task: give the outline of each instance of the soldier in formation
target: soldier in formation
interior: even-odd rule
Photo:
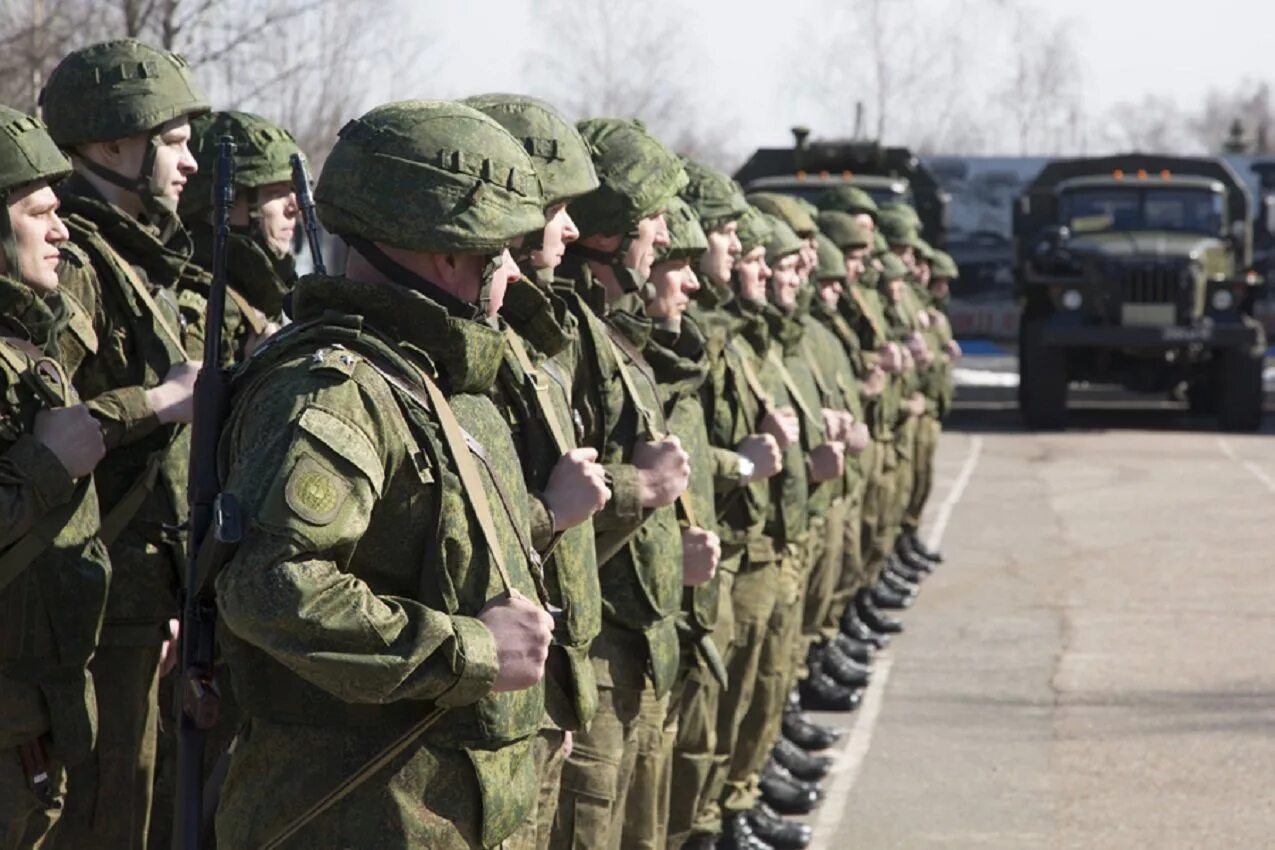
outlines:
[[[838,730],[815,723],[803,711],[855,711],[881,651],[940,558],[919,535],[958,349],[944,311],[957,266],[921,239],[914,209],[878,204],[851,184],[828,189],[814,204],[778,193],[745,194],[726,174],[675,154],[637,121],[606,117],[571,124],[552,105],[519,94],[383,104],[347,124],[332,143],[314,191],[316,219],[345,248],[343,268],[297,278],[293,253],[303,213],[291,161],[299,146],[288,130],[249,112],[213,112],[182,57],[132,39],[77,49],[49,75],[38,118],[0,107],[0,362],[4,527],[0,546],[0,849],[171,847],[181,689],[172,670],[180,624],[194,385],[206,339],[234,370],[217,462],[222,491],[239,505],[242,536],[214,565],[221,712],[204,761],[209,841],[226,848],[805,848],[813,835],[791,817],[819,806]],[[213,165],[221,138],[235,141],[234,202],[214,214]],[[208,325],[208,299],[226,283],[222,326]]]

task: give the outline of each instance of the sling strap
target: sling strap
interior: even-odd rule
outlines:
[[[745,381],[750,390],[760,403],[765,413],[770,413],[774,407],[774,399],[762,384],[746,353],[737,344],[734,340],[727,340],[727,347],[738,356]]]
[[[816,416],[802,397],[795,381],[776,351],[772,350],[768,354],[768,359],[777,369],[783,382],[794,402],[803,414],[810,422],[814,432],[822,438],[825,434],[821,415]]]
[[[508,346],[531,388],[541,419],[548,429],[559,454],[563,455],[572,449],[573,443],[568,437],[551,400],[549,387],[545,382],[536,366],[532,364],[521,338],[512,329],[506,328],[504,332]]]
[[[816,355],[811,347],[808,339],[803,337],[800,343],[804,361],[810,370],[826,406],[833,407],[838,406],[836,395],[823,373]]]
[[[859,308],[864,318],[868,323],[876,337],[879,345],[889,340],[889,336],[875,319],[861,292],[856,287],[852,285],[848,289],[851,298]]]

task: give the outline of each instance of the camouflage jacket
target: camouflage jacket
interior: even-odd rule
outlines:
[[[564,654],[566,676],[559,682],[559,664],[550,664],[546,676],[546,701],[549,723],[555,727],[575,730],[586,727],[597,707],[597,694],[592,665],[588,661],[588,648],[601,627],[601,600],[592,519],[557,534],[541,494],[563,452],[578,446],[579,436],[571,404],[574,357],[579,353],[577,326],[565,303],[549,289],[526,277],[508,286],[500,313],[517,337],[508,339],[493,396],[509,424],[531,497],[528,506],[534,547],[544,555],[544,580],[551,603],[562,610],[562,624],[557,630],[553,651]],[[533,374],[527,375],[523,362],[530,363]],[[523,349],[520,357],[513,346]],[[559,447],[559,437],[567,443]]]
[[[881,296],[875,289],[856,282],[847,287],[845,296],[838,305],[838,312],[848,322],[858,341],[865,366],[876,363],[876,351],[881,345],[894,339],[891,328],[886,318]],[[875,442],[892,442],[901,400],[902,382],[898,375],[887,375],[886,386],[878,396],[865,404],[865,418]]]
[[[500,843],[528,815],[537,787],[530,744],[544,717],[543,685],[505,694],[490,691],[498,666],[494,639],[476,615],[505,589],[432,406],[413,401],[422,371],[433,375],[470,440],[513,588],[535,600],[523,474],[506,420],[489,397],[502,361],[503,333],[468,316],[455,317],[423,295],[396,286],[309,275],[295,291],[295,323],[275,336],[240,369],[221,449],[223,483],[243,504],[246,532],[240,548],[216,579],[224,653],[236,695],[252,722],[231,766],[218,825],[219,839],[230,846],[257,846],[435,707],[448,711],[389,768],[341,803],[337,815],[304,828],[296,843],[321,848],[449,846],[451,830],[481,830],[483,847]]]
[[[226,259],[228,281],[234,292],[235,305],[242,313],[245,305],[260,315],[244,317],[247,324],[251,325],[263,319],[279,322],[282,317],[285,296],[292,290],[297,281],[294,258],[290,253],[285,258],[275,258],[255,239],[240,228],[232,228],[227,244]],[[201,223],[192,226],[193,262],[209,274],[212,269],[213,231],[210,225]]]
[[[71,764],[89,755],[96,731],[96,705],[92,682],[86,668],[98,639],[110,576],[110,565],[105,548],[96,537],[99,523],[97,495],[90,477],[74,481],[54,454],[33,436],[35,415],[41,410],[79,402],[61,364],[45,353],[54,351],[67,314],[57,296],[44,300],[22,283],[0,276],[0,517],[0,564],[7,555],[20,567],[25,559],[16,559],[15,547],[24,539],[40,542],[33,559],[17,572],[0,577],[0,751],[49,733],[57,758]]]
[[[651,330],[636,296],[632,295],[608,305],[604,290],[580,257],[569,253],[559,270],[569,278],[572,285],[555,289],[569,305],[580,326],[578,370],[573,379],[574,407],[581,415],[585,445],[595,447],[612,480],[613,499],[594,517],[595,539],[599,560],[604,619],[621,629],[642,634],[650,656],[649,672],[658,694],[667,693],[679,667],[675,617],[680,607],[682,567],[680,531],[673,506],[649,510],[640,507],[636,468],[629,463],[638,440],[650,437],[652,427],[663,429],[663,402],[655,385],[644,372],[650,368],[640,353]],[[640,398],[631,398],[620,372],[622,361]],[[601,684],[612,684],[601,669]],[[636,361],[623,349],[632,348]],[[643,421],[650,416],[661,421]]]
[[[854,371],[846,351],[836,334],[824,323],[830,312],[820,305],[812,306],[810,311],[800,319],[804,332],[800,346],[818,387],[824,406],[849,412],[856,422],[864,422],[864,410],[856,385]],[[858,455],[847,453],[845,460],[845,493],[852,492],[861,475]]]

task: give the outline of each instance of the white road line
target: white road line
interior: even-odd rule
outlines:
[[[1218,444],[1221,451],[1227,458],[1237,463],[1249,472],[1271,492],[1275,495],[1275,481],[1256,463],[1240,458],[1226,438],[1218,438]]]
[[[830,771],[831,782],[825,789],[824,803],[813,823],[813,838],[808,850],[840,850],[848,845],[841,834],[846,809],[845,804],[861,772],[872,742],[873,733],[883,705],[885,691],[893,661],[891,655],[880,655],[876,660],[871,681],[866,691],[845,747]],[[939,548],[954,509],[969,485],[982,452],[984,438],[974,435],[965,460],[927,535],[927,545],[934,550]]]

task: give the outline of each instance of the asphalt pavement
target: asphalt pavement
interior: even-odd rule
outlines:
[[[983,397],[961,404],[940,446],[938,487],[926,521],[948,557],[904,618],[907,629],[882,658],[862,708],[853,715],[822,715],[845,728],[824,806],[808,819],[817,826],[815,848],[1013,848],[1157,849],[1275,847],[1275,581],[1269,538],[1275,498],[1275,442],[1270,435],[1219,435],[1208,418],[1188,416],[1181,405],[1113,396],[1076,412],[1067,433],[1036,434],[1020,431],[1010,398]]]

